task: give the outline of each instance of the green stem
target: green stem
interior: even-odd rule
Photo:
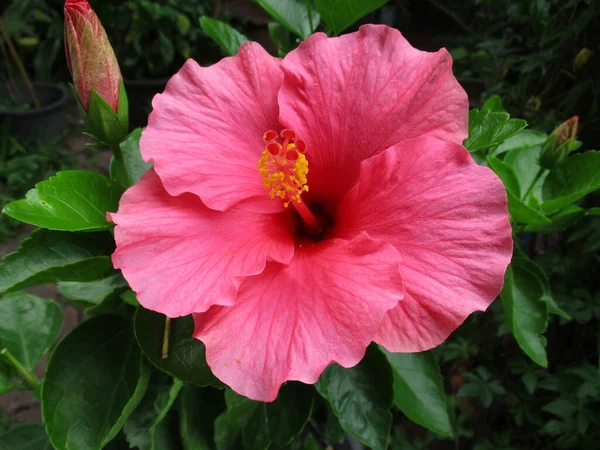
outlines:
[[[162,358],[165,359],[168,357],[169,348],[170,326],[171,322],[171,318],[166,316],[165,321],[165,325],[163,339],[162,354]]]
[[[545,169],[541,168],[540,168],[536,174],[530,186],[529,186],[522,199],[526,202],[529,195],[545,171]]]
[[[133,184],[123,158],[123,154],[122,153],[119,145],[114,145],[116,146],[112,146],[112,152],[115,159],[125,181],[127,185],[127,188],[132,186]]]
[[[40,386],[41,382],[33,373],[25,369],[25,367],[8,351],[9,350],[5,348],[0,351],[0,355],[4,357],[17,371],[20,377],[33,389],[35,389]]]

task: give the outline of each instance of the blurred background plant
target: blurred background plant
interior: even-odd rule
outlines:
[[[39,143],[32,141],[27,142],[21,141],[6,132],[6,122],[0,132],[0,209],[7,203],[23,197],[38,181],[46,179],[58,171],[75,167],[76,161],[72,151],[61,142],[62,135],[51,142]],[[22,227],[21,223],[2,213],[0,217],[0,243],[14,237]]]
[[[0,6],[0,10],[7,33],[14,41],[26,69],[30,76],[37,81],[63,81],[69,78],[63,47],[62,1],[58,0],[14,0],[7,3],[3,12]],[[4,37],[0,36],[0,41],[2,49],[4,70],[0,70],[0,81],[6,81],[8,74],[9,57]]]
[[[0,36],[0,134],[0,208],[9,202],[21,197],[38,182],[60,170],[73,167],[75,163],[75,157],[62,141],[69,131],[64,131],[63,107],[67,100],[63,89],[50,82],[63,80],[68,75],[63,48],[62,2],[53,0],[23,0],[10,2],[0,8],[2,32]],[[0,243],[17,235],[22,226],[6,215],[0,215]],[[36,93],[35,98],[31,95],[32,90]]]
[[[109,2],[100,0],[90,2],[106,29],[125,78],[130,80],[168,78],[186,59],[193,57],[208,65],[220,59],[216,45],[208,38],[197,24],[198,17],[202,15],[211,15],[215,12],[216,4],[214,0],[190,0],[185,2],[174,0],[144,0]]]
[[[423,2],[411,0],[397,0],[386,7],[394,9],[393,23],[418,47],[434,50],[442,46],[448,48],[454,59],[455,74],[468,91],[474,106],[480,105],[482,100],[499,93],[510,115],[526,118],[532,127],[548,131],[565,118],[578,114],[582,120],[580,136],[589,145],[596,147],[598,142],[600,95],[600,43],[597,32],[600,21],[600,4],[594,0],[445,0],[428,0]]]

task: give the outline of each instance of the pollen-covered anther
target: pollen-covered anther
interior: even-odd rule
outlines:
[[[306,145],[303,140],[297,140],[295,131],[284,129],[280,133],[270,130],[263,134],[263,139],[266,144],[258,163],[258,169],[263,177],[263,183],[271,198],[279,198],[283,200],[286,208],[293,202],[300,203],[302,193],[307,192],[308,188],[307,184],[308,162],[305,155]]]

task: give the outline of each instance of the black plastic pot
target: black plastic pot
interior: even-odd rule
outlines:
[[[65,90],[61,86],[51,83],[34,82],[33,87],[42,106],[38,108],[33,108],[20,110],[0,106],[0,122],[9,121],[9,132],[18,138],[45,141],[51,140],[60,134],[66,127],[66,121],[64,115],[64,108],[68,100],[68,96]],[[0,98],[9,98],[16,96],[17,101],[27,104],[33,103],[30,93],[24,84],[20,84],[9,90],[7,85],[0,86]]]
[[[130,128],[145,127],[147,124],[148,117],[152,109],[151,102],[155,95],[164,91],[168,78],[162,79],[134,80],[126,80],[125,85],[128,97]]]

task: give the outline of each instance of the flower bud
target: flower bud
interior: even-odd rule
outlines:
[[[556,135],[556,145],[559,146],[566,142],[570,142],[569,151],[570,151],[575,142],[577,136],[578,130],[578,116],[573,116],[558,127],[551,133]]]
[[[565,159],[574,148],[578,130],[578,116],[573,116],[555,129],[544,143],[540,154],[539,161],[540,166],[545,169],[550,170]]]
[[[64,7],[65,21],[65,47],[68,66],[72,76],[77,95],[86,113],[89,108],[92,89],[96,91],[100,97],[110,105],[114,112],[118,112],[120,88],[122,78],[118,63],[103,26],[89,4],[87,0],[66,0]]]
[[[593,55],[594,52],[588,48],[583,47],[575,57],[573,62],[574,70],[577,71],[583,68],[588,62]]]

